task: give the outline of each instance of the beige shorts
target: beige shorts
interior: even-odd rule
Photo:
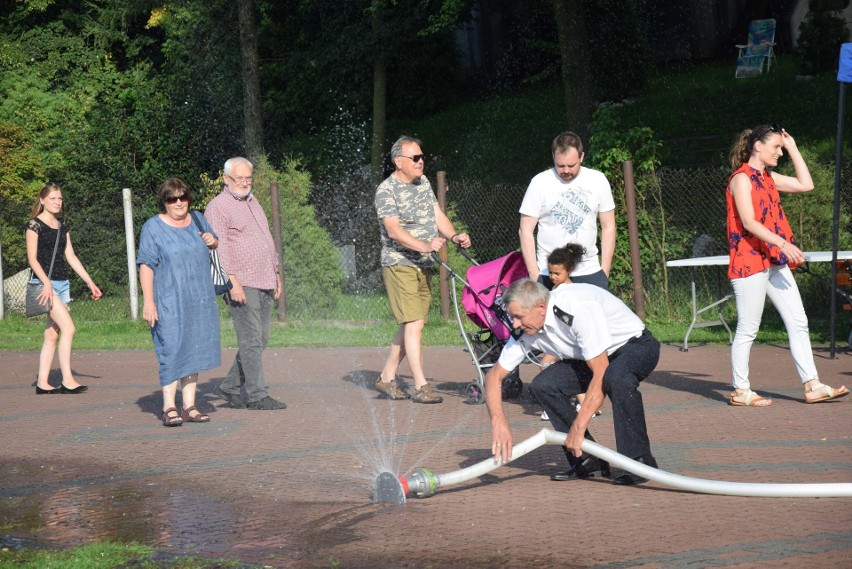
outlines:
[[[405,265],[383,266],[382,272],[391,308],[398,324],[427,319],[431,300],[431,270]]]

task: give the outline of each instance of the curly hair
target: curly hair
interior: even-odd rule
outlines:
[[[575,243],[569,243],[564,246],[553,250],[547,258],[548,265],[562,265],[569,274],[573,271],[586,252],[584,247]]]

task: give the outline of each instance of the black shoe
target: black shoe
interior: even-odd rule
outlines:
[[[258,401],[249,403],[247,407],[250,410],[277,410],[286,408],[286,404],[269,396],[267,396]]]
[[[221,398],[225,400],[230,407],[240,409],[246,409],[246,404],[241,395],[236,395],[228,393],[222,390],[219,386],[216,391],[216,395]]]
[[[584,455],[586,456],[568,470],[551,475],[551,480],[558,481],[564,481],[580,479],[584,479],[592,477],[599,477],[610,478],[610,470],[609,463],[591,455]]]
[[[62,383],[59,389],[60,393],[65,394],[79,394],[87,391],[88,387],[84,385],[78,385],[78,387],[72,389],[67,387]]]
[[[621,485],[637,485],[648,481],[649,480],[632,473],[626,472],[614,478],[613,483]],[[653,456],[648,453],[633,460],[654,468],[657,468],[657,463]]]
[[[36,393],[37,395],[46,394],[58,394],[63,392],[60,388],[47,389],[43,389],[37,386],[36,387]]]

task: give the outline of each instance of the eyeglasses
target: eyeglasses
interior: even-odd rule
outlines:
[[[176,204],[178,201],[187,202],[189,201],[189,196],[185,193],[183,194],[169,197],[164,200],[166,204],[172,205]]]
[[[426,155],[422,154],[418,154],[413,156],[408,156],[402,155],[399,157],[406,158],[407,158],[413,161],[411,162],[417,163],[424,160]]]
[[[254,182],[252,176],[242,177],[236,177],[229,174],[224,174],[232,180],[238,185],[250,185]]]

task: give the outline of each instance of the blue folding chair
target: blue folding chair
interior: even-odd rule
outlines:
[[[771,68],[774,57],[776,23],[775,19],[764,19],[762,20],[754,20],[750,23],[748,33],[748,43],[743,45],[735,45],[739,49],[735,78],[740,78],[758,76],[762,74],[765,66],[767,73]]]

